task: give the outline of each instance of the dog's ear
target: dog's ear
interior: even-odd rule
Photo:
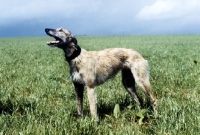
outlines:
[[[60,28],[60,30],[61,30],[67,35],[72,35],[70,31],[63,28]]]
[[[65,39],[67,39],[67,42],[71,42],[75,44],[76,46],[77,44],[77,39],[73,36],[69,36]]]

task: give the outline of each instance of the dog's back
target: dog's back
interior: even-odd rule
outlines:
[[[95,86],[99,85],[103,83],[107,80],[115,76],[118,72],[120,70],[124,68],[131,68],[136,61],[145,61],[143,57],[136,51],[131,49],[119,48],[109,48],[111,49],[107,49],[99,51],[87,51],[83,49],[82,48],[81,54],[71,62],[71,75],[74,75],[75,72],[78,72],[80,76],[80,81],[85,84],[86,83],[90,83]],[[85,81],[84,78],[88,78]],[[86,77],[86,76],[90,76],[91,77]]]

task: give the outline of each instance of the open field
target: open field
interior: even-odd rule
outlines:
[[[158,98],[159,112],[159,116],[155,119],[153,111],[139,110],[136,104],[122,86],[120,73],[115,78],[96,88],[98,100],[98,110],[101,120],[98,126],[91,120],[87,97],[85,92],[84,107],[84,117],[80,119],[75,118],[76,110],[75,94],[69,76],[69,70],[67,62],[65,62],[62,51],[56,48],[49,48],[45,42],[52,39],[49,37],[19,38],[0,38],[0,135],[3,134],[9,135],[26,134],[40,135],[53,134],[58,135],[62,134],[77,135],[81,134],[94,135],[102,135],[106,134],[115,135],[127,134],[134,135],[152,134],[165,135],[200,135],[200,35],[164,35],[162,36],[121,36],[93,37],[81,36],[77,37],[79,45],[87,50],[99,50],[112,47],[118,47],[133,48],[143,55],[149,62],[151,68],[150,79],[153,93]],[[113,112],[116,103],[120,106],[120,111]],[[140,96],[145,100],[145,95],[139,91]]]

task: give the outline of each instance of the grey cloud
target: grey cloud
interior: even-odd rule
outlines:
[[[199,7],[200,3],[196,0],[192,0],[188,2],[185,0],[181,1],[181,0],[174,1],[170,0],[148,0],[150,1],[143,0],[139,1],[133,0],[116,1],[110,0],[87,0],[83,1],[79,0],[75,1],[71,0],[56,0],[58,1],[50,0],[42,1],[38,0],[34,0],[29,1],[25,0],[17,0],[19,1],[8,0],[3,2],[1,0],[0,11],[5,14],[0,14],[0,36],[9,36],[7,31],[14,29],[18,31],[22,30],[24,32],[17,32],[11,35],[10,36],[19,36],[44,35],[43,29],[46,27],[50,27],[54,28],[59,27],[64,27],[70,30],[77,35],[119,35],[126,34],[130,35],[135,34],[161,34],[178,33],[182,34],[193,33],[197,33],[196,31],[200,30],[199,26],[196,24],[199,24],[200,20],[198,16],[200,13]],[[193,29],[190,29],[192,25]]]

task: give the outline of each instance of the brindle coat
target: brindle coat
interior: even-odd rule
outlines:
[[[97,107],[95,97],[95,91],[94,87],[99,85],[103,83],[109,79],[114,76],[121,70],[122,72],[122,81],[125,88],[138,104],[140,107],[141,105],[140,100],[136,92],[135,82],[143,91],[147,96],[149,96],[153,104],[154,109],[157,110],[157,101],[152,93],[150,88],[149,75],[149,70],[148,61],[143,58],[137,51],[131,49],[119,48],[115,48],[107,49],[99,51],[87,51],[81,48],[77,43],[76,38],[72,35],[70,31],[62,28],[54,29],[44,29],[48,35],[54,37],[56,41],[46,42],[50,46],[55,46],[64,50],[66,60],[69,64],[70,68],[70,77],[74,85],[76,94],[77,102],[77,107],[78,115],[83,116],[83,95],[84,87],[88,88],[87,89],[87,93],[89,101],[91,114],[98,119],[97,111]]]

